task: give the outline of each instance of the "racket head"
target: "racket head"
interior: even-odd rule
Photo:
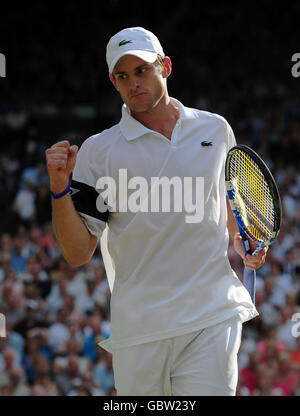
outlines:
[[[258,154],[249,147],[243,144],[239,144],[230,149],[227,155],[225,166],[225,176],[227,191],[232,209],[237,220],[249,238],[260,243],[264,246],[271,245],[276,238],[280,230],[282,214],[282,207],[279,192],[275,181],[268,167]]]

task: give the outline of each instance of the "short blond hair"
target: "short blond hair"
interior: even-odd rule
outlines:
[[[162,55],[158,54],[157,57],[156,62],[155,60],[154,64],[162,67],[163,69],[164,64],[163,59],[164,61],[164,57]]]

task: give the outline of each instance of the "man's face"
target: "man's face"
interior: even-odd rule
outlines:
[[[124,103],[130,108],[131,112],[142,113],[148,112],[157,105],[166,92],[166,79],[168,75],[166,70],[161,67],[160,65],[148,63],[132,55],[124,55],[117,63],[113,72],[114,78],[112,81],[115,87],[119,92]]]

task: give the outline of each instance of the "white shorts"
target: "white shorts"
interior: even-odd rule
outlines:
[[[221,323],[199,331],[177,337],[119,349],[113,351],[113,366],[117,395],[123,396],[235,396],[238,376],[237,356],[241,340],[242,324],[239,318],[236,316]]]

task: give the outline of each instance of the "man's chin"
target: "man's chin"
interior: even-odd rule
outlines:
[[[127,104],[131,112],[132,113],[136,113],[140,114],[142,113],[146,113],[150,111],[152,107],[147,105],[141,106],[143,105],[138,106],[138,105]]]

